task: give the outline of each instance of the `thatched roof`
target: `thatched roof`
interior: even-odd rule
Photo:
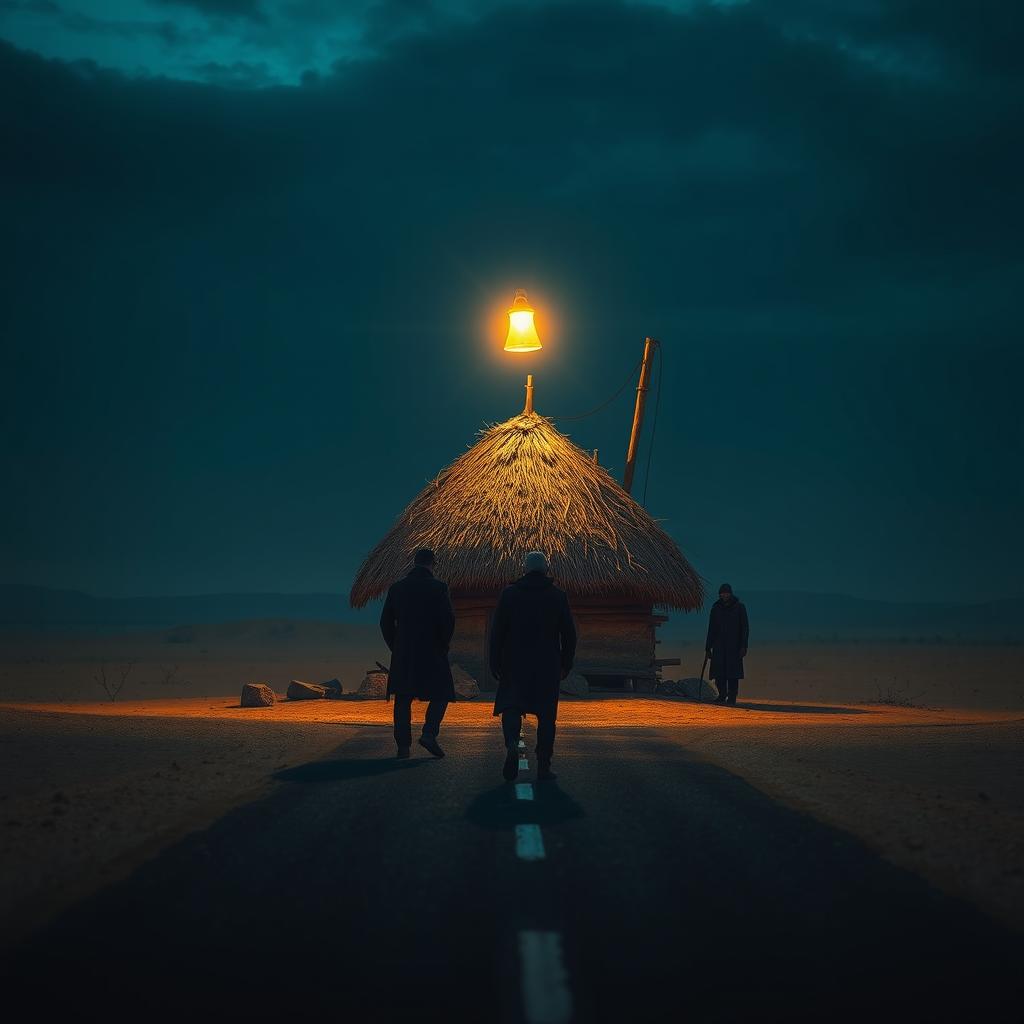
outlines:
[[[431,547],[437,555],[437,572],[454,593],[494,593],[521,574],[524,553],[535,549],[547,552],[555,579],[571,596],[612,598],[690,610],[702,606],[703,584],[674,542],[594,459],[557,430],[548,418],[526,412],[482,431],[479,440],[416,497],[360,567],[349,596],[353,606],[360,607],[383,594],[391,583],[407,572],[416,548]]]

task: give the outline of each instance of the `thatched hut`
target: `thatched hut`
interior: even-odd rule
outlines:
[[[522,414],[483,430],[475,444],[443,471],[416,497],[360,567],[351,590],[350,603],[357,608],[383,595],[391,583],[407,571],[416,548],[429,547],[436,552],[438,576],[449,583],[458,622],[450,656],[476,677],[483,689],[493,688],[486,657],[489,621],[501,588],[520,575],[524,553],[535,548],[547,552],[557,584],[568,592],[580,634],[576,667],[593,683],[646,690],[654,682],[660,665],[655,655],[655,628],[667,618],[657,611],[670,608],[692,611],[703,604],[703,583],[672,540],[594,458],[557,430],[551,420],[532,412],[532,400]]]

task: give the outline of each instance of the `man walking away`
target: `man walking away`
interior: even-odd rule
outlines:
[[[380,621],[381,633],[392,654],[388,683],[388,694],[394,696],[394,733],[398,758],[409,758],[411,743],[411,707],[413,698],[429,702],[419,743],[438,759],[446,756],[436,740],[448,702],[455,698],[452,674],[448,661],[448,649],[454,631],[455,619],[447,585],[433,576],[434,554],[429,548],[416,551],[412,570],[389,588]]]
[[[745,606],[734,596],[732,588],[727,582],[719,587],[719,600],[712,606],[706,642],[706,653],[711,662],[710,678],[715,680],[720,693],[715,703],[735,706],[737,700],[739,680],[744,678],[743,659],[747,654],[749,627]]]
[[[576,630],[565,593],[555,586],[549,574],[549,564],[545,553],[534,551],[526,555],[524,576],[502,591],[495,613],[491,630],[489,657],[491,673],[498,682],[493,715],[501,715],[506,754],[503,771],[504,778],[509,782],[517,778],[519,759],[518,743],[524,714],[537,715],[537,738],[538,780],[555,779],[551,768],[560,683],[572,668],[576,645]]]

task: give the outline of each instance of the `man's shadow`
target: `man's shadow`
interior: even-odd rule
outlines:
[[[518,785],[531,785],[533,799],[518,799],[515,784],[505,783],[479,794],[469,805],[465,814],[466,819],[479,827],[494,830],[504,830],[519,824],[531,823],[543,826],[549,826],[584,816],[585,810],[554,781],[534,784],[521,781]]]

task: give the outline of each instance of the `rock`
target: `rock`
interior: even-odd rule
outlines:
[[[241,693],[240,703],[242,707],[261,707],[272,706],[276,700],[274,690],[266,683],[244,683]]]
[[[296,700],[320,699],[325,696],[327,690],[323,686],[296,680],[291,680],[287,690],[287,699]]]
[[[481,691],[477,681],[464,670],[459,664],[451,666],[455,692],[459,700],[470,700],[480,695]]]
[[[590,689],[587,678],[579,672],[573,671],[565,679],[560,682],[560,692],[571,696],[584,697],[589,695]]]
[[[661,695],[676,696],[687,696],[684,682],[668,679],[658,681],[655,692]]]
[[[697,700],[705,702],[715,700],[718,696],[718,691],[714,681],[692,677],[676,681],[674,685],[681,689],[681,695],[693,700]]]
[[[341,681],[337,677],[320,684],[326,691],[325,696],[329,699],[335,699],[339,697],[343,694],[343,687]]]
[[[367,672],[359,687],[357,692],[359,696],[384,698],[387,694],[388,673],[374,670]]]

